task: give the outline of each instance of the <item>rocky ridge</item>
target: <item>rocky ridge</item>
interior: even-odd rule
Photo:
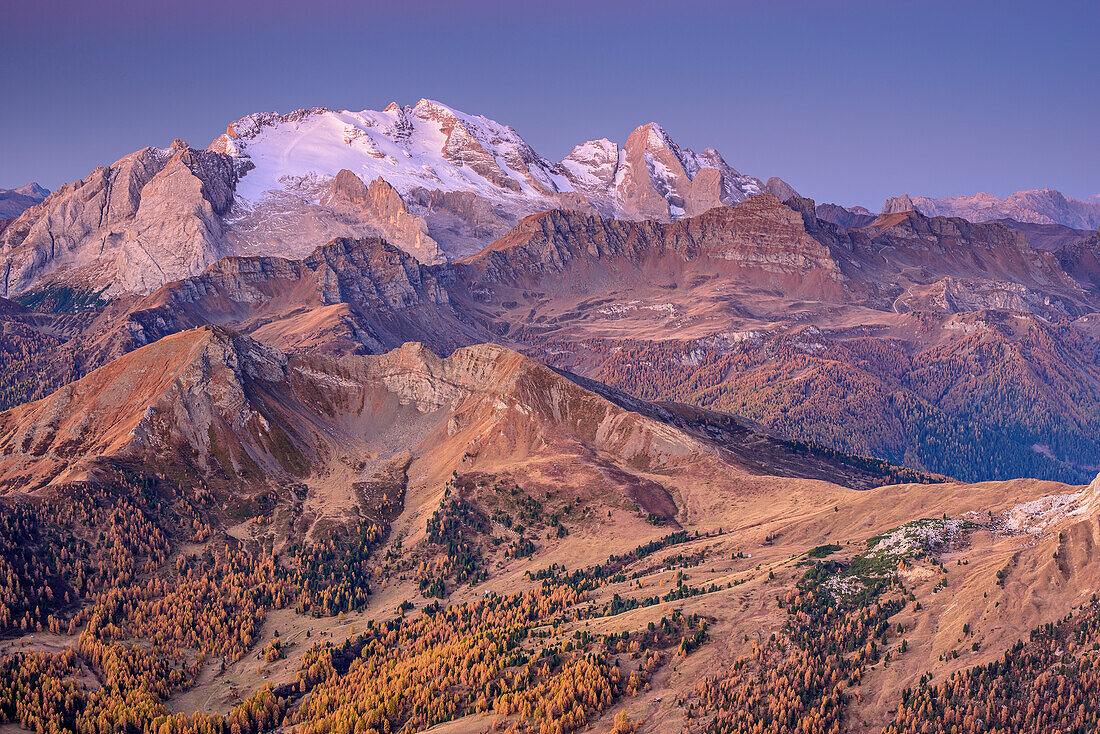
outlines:
[[[379,451],[448,454],[455,461],[464,453],[498,460],[540,452],[552,456],[555,447],[570,442],[626,466],[672,467],[726,462],[744,471],[762,471],[761,450],[773,458],[774,470],[866,486],[884,482],[897,469],[884,464],[853,462],[841,456],[810,453],[725,416],[697,411],[686,406],[653,406],[572,376],[558,373],[505,347],[487,344],[459,348],[444,359],[414,341],[381,355],[332,357],[288,353],[219,327],[206,326],[170,335],[116,359],[41,400],[0,413],[0,488],[32,488],[87,480],[110,461],[140,460],[165,472],[172,465],[201,476],[228,472],[230,477],[247,476],[258,488],[316,471],[350,449],[388,461]],[[382,439],[382,433],[400,430],[403,421],[422,433],[402,446]]]

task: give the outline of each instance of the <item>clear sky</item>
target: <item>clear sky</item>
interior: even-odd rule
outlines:
[[[0,188],[36,180],[51,189],[146,145],[167,145],[176,137],[204,147],[231,121],[251,112],[320,106],[356,110],[427,97],[510,124],[543,155],[556,161],[576,143],[601,136],[622,142],[635,126],[656,119],[683,147],[715,147],[737,169],[764,179],[776,174],[816,200],[879,207],[886,196],[907,192],[934,196],[1051,187],[1080,198],[1100,193],[1100,2],[986,0],[843,2],[597,2],[405,2],[252,0],[176,2],[113,0],[7,0],[0,11]]]

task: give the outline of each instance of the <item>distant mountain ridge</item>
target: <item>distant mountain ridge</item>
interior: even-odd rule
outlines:
[[[1002,199],[985,192],[969,196],[955,196],[939,198],[904,195],[887,199],[881,211],[886,214],[915,209],[928,216],[962,217],[974,221],[985,221],[1009,218],[1029,224],[1058,224],[1079,229],[1092,230],[1100,227],[1100,194],[1085,200],[1071,198],[1054,189],[1041,189],[1016,192]]]
[[[51,193],[35,181],[14,189],[0,189],[0,219],[15,217],[27,209],[44,200]]]

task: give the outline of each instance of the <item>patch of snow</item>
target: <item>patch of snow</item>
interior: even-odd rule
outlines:
[[[618,145],[605,138],[594,141],[589,141],[577,146],[560,162],[561,166],[576,183],[585,188],[608,187],[614,182],[619,159]]]

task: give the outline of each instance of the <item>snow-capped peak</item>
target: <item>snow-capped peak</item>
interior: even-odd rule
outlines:
[[[637,128],[624,147],[604,138],[577,145],[560,163],[551,162],[535,151],[516,130],[482,115],[464,113],[438,101],[424,98],[409,107],[392,102],[382,110],[339,111],[322,108],[304,109],[286,114],[258,113],[236,120],[210,148],[247,161],[251,167],[237,185],[237,196],[247,206],[253,206],[271,196],[302,190],[302,183],[329,180],[341,170],[351,171],[364,181],[382,178],[405,198],[415,191],[470,192],[510,212],[523,213],[585,202],[607,215],[630,218],[684,216],[703,206],[735,203],[763,190],[758,180],[738,174],[711,148],[700,154],[679,147],[659,124],[652,122]],[[703,168],[715,168],[721,181],[720,192],[703,197],[686,191]],[[685,208],[687,198],[698,202]]]
[[[233,123],[211,147],[217,151],[249,159],[254,167],[238,185],[238,195],[247,202],[261,201],[268,192],[280,192],[289,183],[312,177],[333,177],[339,170],[348,169],[366,181],[381,177],[402,193],[418,188],[447,191],[473,191],[492,200],[515,198],[545,199],[572,188],[560,169],[537,154],[513,129],[481,116],[468,115],[435,101],[422,99],[414,106],[400,107],[392,103],[381,111],[335,111],[317,108],[284,114],[266,113],[252,114]]]
[[[567,176],[583,189],[594,187],[608,188],[612,185],[618,160],[619,146],[605,137],[597,140],[589,141],[576,146],[562,160],[560,164],[565,170]]]

